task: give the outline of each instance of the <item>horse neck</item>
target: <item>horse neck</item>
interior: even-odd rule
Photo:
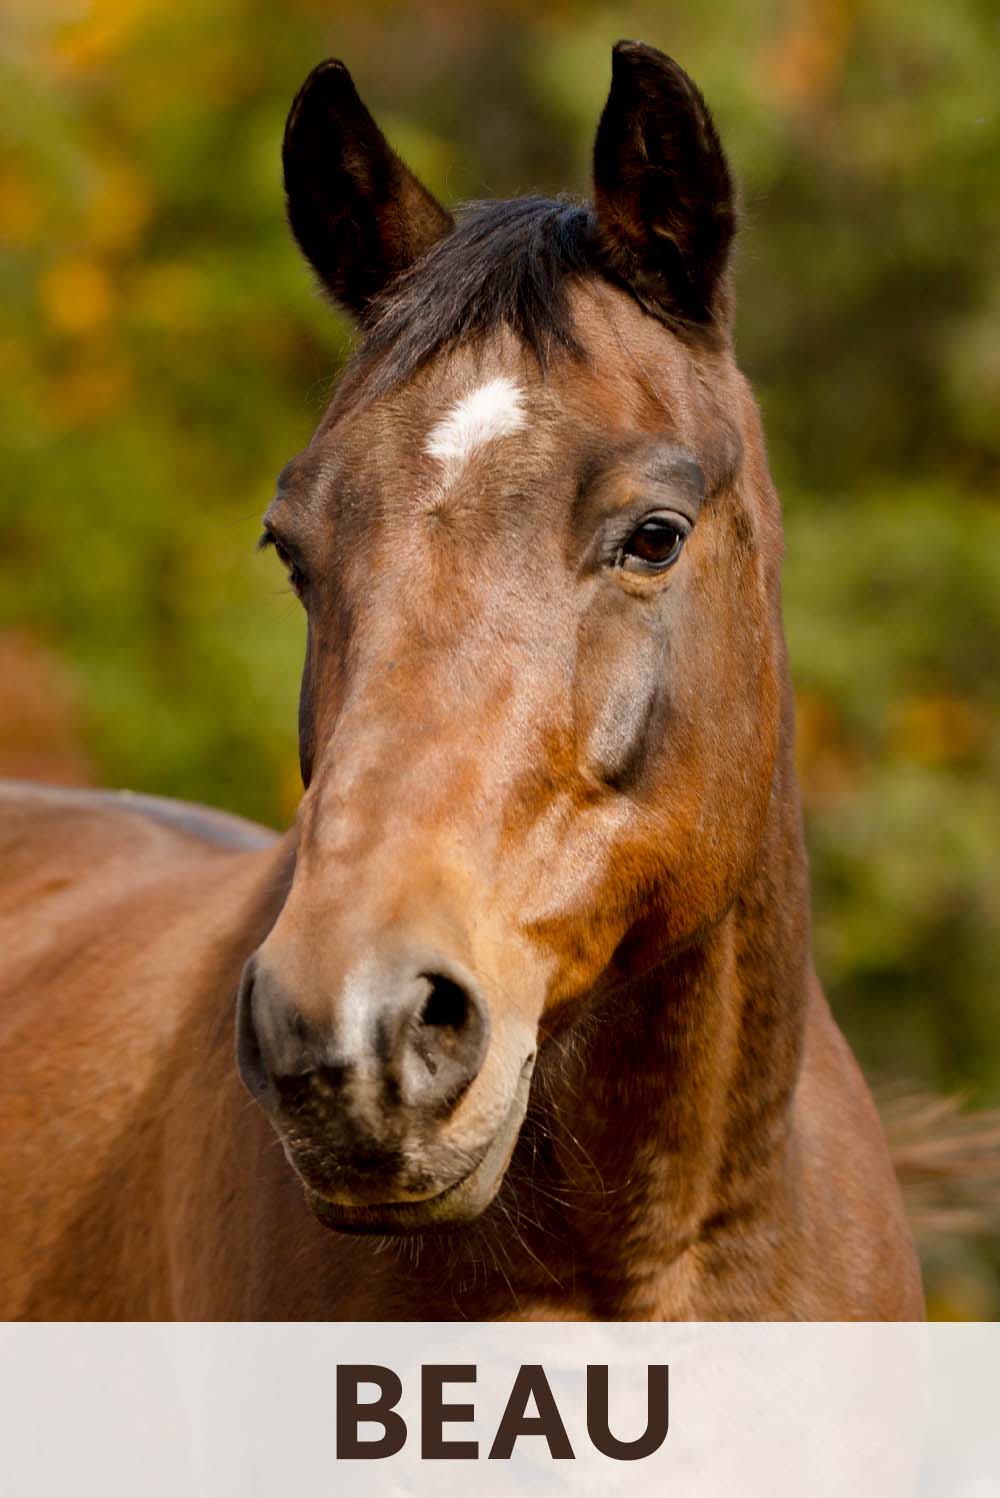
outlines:
[[[810,974],[807,879],[798,791],[792,761],[790,714],[776,768],[768,821],[753,872],[723,921],[684,953],[594,1006],[558,1043],[544,1068],[538,1133],[544,1136],[551,1196],[567,1205],[570,1231],[600,1259],[610,1256],[609,1281],[621,1276],[623,1250],[632,1259],[636,1280],[643,1281],[643,1264],[663,1266],[725,1221],[777,1209],[785,1188],[793,1096],[799,1072]],[[605,1313],[621,1312],[620,1297]]]

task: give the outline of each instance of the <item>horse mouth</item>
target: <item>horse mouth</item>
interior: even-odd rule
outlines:
[[[472,1221],[484,1211],[499,1190],[515,1147],[526,1111],[535,1055],[530,1055],[524,1064],[507,1114],[475,1165],[463,1176],[435,1195],[423,1199],[360,1205],[343,1203],[329,1199],[306,1185],[306,1200],[315,1217],[325,1226],[336,1231],[364,1235],[398,1235],[441,1229],[454,1229]]]

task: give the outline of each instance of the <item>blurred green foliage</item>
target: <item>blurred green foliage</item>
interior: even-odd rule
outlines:
[[[996,960],[1000,815],[1000,516],[997,505],[1000,367],[998,12],[987,0],[724,0],[712,7],[560,0],[334,5],[315,0],[202,0],[193,8],[151,0],[9,0],[0,76],[5,104],[0,200],[5,306],[0,334],[3,428],[0,768],[143,787],[287,822],[298,794],[293,725],[303,623],[272,562],[252,550],[275,473],[308,440],[351,332],[316,296],[284,227],[277,155],[287,102],[320,57],[341,54],[392,140],[445,199],[587,188],[589,150],[618,36],[639,36],[678,56],[707,92],[745,191],[737,346],[762,404],[787,524],[786,615],[799,703],[799,749],[813,863],[816,955],[835,1008],[870,1071],[1000,1102],[1000,997]],[[982,1259],[944,1260],[935,1290],[943,1314],[1000,1314]]]

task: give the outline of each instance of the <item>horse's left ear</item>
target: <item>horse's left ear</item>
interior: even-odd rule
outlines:
[[[285,128],[283,148],[284,178],[289,222],[300,247],[334,299],[362,320],[373,300],[397,274],[413,263],[452,227],[452,218],[393,151],[359,96],[345,64],[332,59],[319,65],[308,77],[293,102]]]
[[[707,324],[726,315],[723,279],[735,226],[734,190],[727,163],[706,103],[689,76],[671,59],[655,49],[635,42],[620,42],[614,47],[611,91],[597,131],[594,154],[594,195],[600,243],[610,268],[651,312]]]

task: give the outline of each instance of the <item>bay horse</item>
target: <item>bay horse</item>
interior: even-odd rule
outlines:
[[[733,357],[728,259],[737,218],[731,175],[703,96],[677,64],[649,46],[620,42],[596,139],[592,202],[530,198],[470,205],[454,220],[394,154],[339,61],[315,69],[292,104],[282,150],[289,224],[324,288],[358,320],[360,345],[309,445],[281,474],[262,537],[283,562],[308,619],[298,732],[304,793],[295,827],[284,837],[202,808],[128,795],[9,786],[2,795],[1,1312],[20,1318],[346,1318],[897,1319],[923,1316],[921,1277],[896,1175],[873,1099],[821,991],[811,962],[807,878],[780,601],[781,523],[756,405]]]

